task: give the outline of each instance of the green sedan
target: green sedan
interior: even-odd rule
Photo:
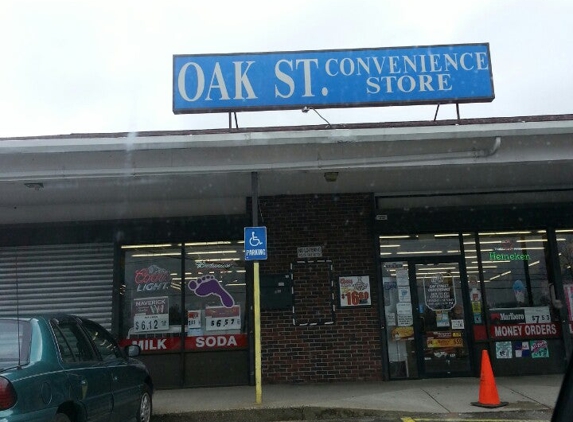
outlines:
[[[153,383],[145,366],[133,357],[139,355],[140,347],[131,345],[122,350],[108,331],[95,322],[76,316],[61,314],[27,317],[0,317],[0,422],[64,422],[109,421],[125,422],[129,421],[150,422],[152,406]]]

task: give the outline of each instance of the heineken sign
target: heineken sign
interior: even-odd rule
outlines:
[[[482,102],[491,102],[494,98],[494,94],[489,43],[414,47],[382,48],[351,50],[332,50],[210,55],[174,55],[173,60],[173,110],[175,114],[289,109],[380,106]]]

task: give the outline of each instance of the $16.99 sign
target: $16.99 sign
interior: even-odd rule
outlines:
[[[347,276],[339,278],[340,296],[340,307],[352,307],[367,306],[371,305],[371,296],[369,278],[368,276]]]

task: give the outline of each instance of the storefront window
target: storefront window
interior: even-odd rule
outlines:
[[[463,233],[463,237],[464,253],[469,292],[469,296],[472,314],[472,322],[474,326],[474,332],[476,340],[481,340],[486,339],[485,331],[482,330],[484,322],[482,303],[482,289],[479,276],[479,269],[476,244],[475,239],[475,234]],[[475,327],[479,325],[479,329]]]
[[[185,245],[185,320],[187,337],[186,348],[193,349],[207,347],[232,346],[239,341],[246,346],[246,337],[238,338],[236,334],[246,333],[246,283],[243,257],[243,244],[238,242],[215,242],[203,243],[189,243]]]
[[[163,244],[165,245],[148,245],[124,246],[125,270],[124,283],[122,287],[122,334],[126,339],[137,338],[155,337],[159,335],[173,334],[177,335],[181,330],[180,304],[181,300],[181,245]]]
[[[518,231],[514,232],[479,233],[479,239],[483,269],[483,276],[486,288],[487,306],[491,338],[498,340],[495,344],[497,359],[504,359],[528,357],[541,358],[549,356],[549,344],[547,339],[560,337],[560,329],[558,315],[551,301],[551,288],[546,265],[546,252],[547,240],[545,231]]]
[[[240,348],[247,346],[246,331],[246,285],[242,242],[232,241],[201,242],[172,245],[143,245],[123,246],[125,267],[122,295],[122,334],[126,342],[139,344],[144,351],[157,351],[180,350],[182,346],[186,350],[198,350]]]
[[[459,233],[451,234],[436,234],[404,235],[397,235],[379,236],[380,258],[403,257],[414,257],[454,255],[460,255]]]
[[[564,295],[569,317],[569,328],[571,333],[573,333],[573,229],[569,229],[565,230],[556,230],[561,276],[564,289]]]
[[[548,306],[551,302],[545,255],[546,239],[545,232],[536,232],[525,231],[521,232],[489,233],[479,233],[483,268],[489,308]]]

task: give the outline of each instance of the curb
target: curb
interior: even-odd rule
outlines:
[[[389,418],[395,418],[399,415],[403,416],[406,412],[401,412],[384,410],[360,409],[330,408],[307,406],[301,407],[275,408],[251,408],[228,410],[202,411],[153,415],[152,422],[211,422],[215,420],[223,420],[226,422],[265,422],[288,421],[321,420],[368,417]]]

